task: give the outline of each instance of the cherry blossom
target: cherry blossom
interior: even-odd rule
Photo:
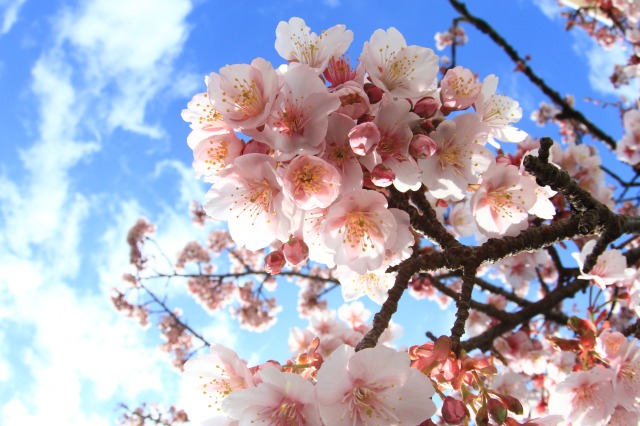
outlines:
[[[351,148],[349,137],[350,132],[355,125],[354,121],[345,115],[337,113],[334,113],[329,116],[329,125],[325,139],[325,149],[321,157],[335,167],[340,173],[342,177],[341,187],[343,193],[347,193],[362,188],[363,180],[363,171],[356,155]]]
[[[634,109],[626,112],[623,117],[623,122],[625,133],[622,139],[618,143],[616,150],[619,159],[629,164],[634,165],[640,162],[640,111]]]
[[[336,265],[344,265],[361,275],[380,268],[384,259],[386,249],[395,243],[397,230],[397,223],[394,216],[387,208],[386,198],[378,192],[360,189],[344,195],[330,207],[322,222],[320,229],[322,243],[333,256]]]
[[[409,155],[409,146],[413,136],[411,129],[418,121],[418,116],[410,111],[410,104],[405,100],[393,100],[385,95],[380,108],[373,122],[380,133],[379,140],[374,150],[365,157],[359,160],[369,171],[373,171],[376,165],[383,163],[396,174],[392,184],[400,191],[417,190],[420,186],[420,179],[422,172],[414,159]]]
[[[284,196],[282,189],[282,181],[276,172],[276,161],[271,157],[261,154],[248,154],[237,157],[233,164],[219,173],[214,184],[207,194],[207,201],[203,206],[208,215],[216,219],[228,221],[229,230],[234,241],[240,247],[246,247],[251,250],[255,250],[263,248],[270,244],[274,239],[287,240],[294,207]]]
[[[192,148],[194,157],[193,167],[197,178],[205,177],[204,181],[210,181],[212,176],[218,173],[228,165],[232,163],[234,159],[241,155],[245,146],[242,140],[237,137],[233,132],[224,134],[212,135],[205,134],[203,138]],[[204,133],[195,129],[190,135]]]
[[[322,426],[316,401],[315,388],[310,382],[297,374],[282,371],[274,367],[268,367],[258,372],[261,382],[255,387],[235,391],[222,401],[222,410],[231,418],[237,420],[242,424],[258,424],[263,423],[276,426],[299,425]]]
[[[498,78],[493,75],[489,75],[484,79],[478,101],[474,103],[477,113],[482,117],[482,121],[488,124],[490,128],[489,133],[488,142],[496,147],[500,146],[494,141],[494,137],[504,142],[520,142],[524,140],[527,135],[524,131],[514,128],[510,123],[518,122],[522,116],[522,110],[517,102],[507,96],[495,94],[498,82]]]
[[[282,78],[284,82],[279,97],[278,105],[270,113],[263,131],[256,131],[244,132],[256,139],[267,144],[276,150],[276,158],[282,161],[291,160],[295,155],[304,154],[318,155],[324,148],[323,144],[328,126],[328,116],[339,108],[340,100],[337,95],[329,93],[323,83],[311,67],[303,64],[291,64]]]
[[[591,280],[601,289],[605,289],[606,286],[615,284],[625,279],[626,260],[619,250],[609,249],[600,255],[594,267],[587,273],[582,273],[579,278]],[[592,251],[596,243],[596,240],[589,240],[583,247],[580,253],[573,253],[572,255],[578,264],[581,271],[583,267],[585,259]]]
[[[321,73],[325,70],[329,61],[333,58],[342,56],[348,48],[353,39],[353,32],[349,30],[343,25],[337,25],[321,32],[319,36],[311,32],[303,19],[294,16],[288,22],[282,21],[277,25],[275,48],[281,57],[291,62],[297,62],[305,64]]]
[[[368,42],[364,44],[361,59],[370,78],[374,84],[394,96],[404,98],[419,98],[429,95],[434,89],[436,76],[438,71],[438,58],[431,49],[413,45],[408,47],[402,34],[396,28],[392,27],[384,31],[380,29],[375,31]]]
[[[448,112],[467,109],[475,102],[478,97],[483,86],[469,69],[457,65],[456,67],[448,69],[444,77],[441,81],[440,93],[440,97],[442,104],[442,110]]]
[[[435,392],[429,379],[417,370],[410,368],[408,355],[380,345],[356,353],[352,348],[343,345],[335,350],[324,362],[317,374],[317,393],[321,416],[324,423],[337,426],[379,424],[418,424],[435,414],[436,408],[430,397]]]
[[[481,232],[488,236],[509,235],[516,235],[520,230],[512,226],[526,221],[529,211],[534,205],[536,200],[535,191],[536,183],[529,178],[521,175],[517,167],[500,163],[496,163],[483,174],[482,181],[474,193],[471,202],[471,209]]]
[[[365,325],[369,319],[371,315],[371,311],[365,308],[364,303],[357,301],[350,303],[341,305],[337,312],[340,319],[345,322],[353,329],[359,328]]]
[[[551,392],[549,400],[549,413],[562,415],[574,425],[589,425],[595,426],[606,425],[614,411],[616,404],[615,398],[613,398],[612,380],[613,372],[603,367],[597,367],[586,371],[577,371],[570,374],[562,383],[558,384],[554,392]]]
[[[289,164],[282,175],[283,186],[285,195],[298,207],[304,210],[309,210],[327,207],[333,203],[340,193],[341,181],[341,177],[337,170],[329,163],[317,157],[308,155],[296,156]]]
[[[491,163],[492,156],[489,150],[484,147],[488,134],[488,126],[479,120],[477,115],[467,113],[441,123],[430,136],[435,142],[437,147],[436,152],[432,156],[418,160],[418,164],[423,171],[422,180],[433,197],[441,199],[458,201],[465,197],[468,184],[473,184],[478,182],[480,174],[486,171]]]
[[[338,266],[335,272],[335,276],[340,280],[342,296],[345,302],[349,302],[357,299],[365,295],[375,302],[381,305],[387,298],[387,292],[393,285],[395,281],[395,274],[385,273],[384,268],[362,274],[358,273],[347,267],[342,266]]]
[[[279,102],[280,79],[273,67],[269,62],[261,58],[255,58],[250,65],[240,64],[227,66],[220,69],[219,73],[213,73],[209,76],[208,91],[211,101],[226,123],[232,128],[245,129],[253,129],[263,125],[271,111]]]
[[[212,135],[220,133],[228,133],[228,127],[224,122],[221,115],[213,106],[209,97],[208,93],[197,93],[187,105],[187,109],[182,110],[181,116],[183,120],[190,123],[190,127],[194,130],[203,130],[208,135]],[[194,143],[190,142],[188,138],[189,146],[193,148]]]
[[[235,352],[221,344],[212,344],[211,349],[211,354],[201,355],[186,362],[184,366],[182,391],[188,404],[187,411],[191,419],[203,421],[209,418],[221,415],[221,409],[222,401],[237,390],[250,388],[254,386],[253,376],[245,362],[241,360]]]

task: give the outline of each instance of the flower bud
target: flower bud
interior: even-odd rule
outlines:
[[[243,155],[252,153],[269,154],[271,149],[268,144],[251,139],[245,146],[242,153]]]
[[[383,93],[381,89],[374,85],[370,83],[366,83],[365,85],[364,83],[364,90],[368,97],[369,98],[370,104],[374,104],[378,102],[382,99]]]
[[[381,135],[376,125],[372,122],[367,122],[357,125],[351,129],[348,135],[351,147],[354,153],[361,156],[367,155],[377,145],[380,140]]]
[[[295,237],[291,237],[288,242],[285,243],[282,248],[283,253],[286,260],[291,266],[297,266],[301,264],[307,260],[309,256],[309,249],[306,243],[302,239]]]
[[[395,179],[396,175],[385,163],[380,163],[375,166],[371,172],[370,178],[374,185],[381,187],[386,187],[391,185]]]
[[[435,154],[437,149],[437,146],[434,140],[428,136],[420,134],[413,137],[410,143],[409,151],[412,156],[417,159],[422,158],[427,158]]]
[[[441,410],[443,419],[448,423],[453,424],[460,424],[465,417],[469,416],[469,412],[465,404],[461,401],[454,398],[450,396],[446,396],[444,399],[442,408]]]
[[[264,268],[267,273],[274,275],[279,273],[285,265],[286,261],[285,256],[282,250],[277,250],[270,253],[265,257],[264,264]]]
[[[413,109],[413,112],[422,118],[430,118],[434,116],[438,110],[439,106],[439,102],[435,99],[431,97],[426,97],[419,100],[415,105]]]

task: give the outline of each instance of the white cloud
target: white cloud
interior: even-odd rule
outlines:
[[[546,17],[552,20],[559,19],[560,15],[561,8],[558,4],[556,0],[533,0],[533,2],[542,12]]]
[[[587,49],[583,49],[589,65],[589,73],[588,77],[592,89],[604,95],[611,95],[624,96],[629,100],[635,100],[638,96],[640,92],[640,85],[637,80],[628,85],[616,89],[610,81],[610,77],[613,73],[615,64],[626,64],[629,51],[620,45],[615,45],[613,49],[609,50],[605,50],[598,43],[589,38]],[[577,43],[577,45],[582,45],[582,43]]]
[[[100,118],[105,120],[111,130],[118,127],[154,138],[163,137],[162,127],[157,123],[146,123],[145,107],[162,91],[171,86],[175,59],[181,51],[189,30],[185,20],[192,8],[190,0],[168,0],[164,1],[144,0],[94,0],[84,4],[81,10],[67,12],[60,21],[61,43],[68,42],[78,54],[84,67],[84,78],[93,94],[98,98],[106,90],[112,90],[114,94],[97,105],[107,106],[97,110]]]
[[[0,0],[0,9],[3,9],[2,18],[2,24],[0,27],[0,34],[6,34],[10,31],[13,26],[17,21],[20,8],[22,7],[26,0]]]
[[[156,391],[160,398],[171,400],[175,376],[155,348],[145,343],[146,332],[115,312],[108,300],[109,285],[119,285],[120,265],[126,265],[125,219],[136,216],[141,209],[134,203],[121,203],[117,194],[89,195],[78,192],[78,185],[73,176],[74,168],[83,161],[94,161],[95,153],[101,149],[101,140],[117,127],[158,138],[164,133],[160,125],[148,122],[147,106],[168,92],[174,73],[174,63],[188,34],[186,18],[192,7],[188,0],[161,1],[96,0],[82,3],[82,10],[60,13],[52,48],[41,55],[32,68],[32,96],[25,98],[34,114],[34,141],[21,141],[20,159],[22,166],[19,180],[11,180],[0,166],[0,287],[0,323],[6,334],[0,334],[0,348],[12,347],[10,352],[0,351],[0,381],[21,378],[12,385],[9,401],[1,401],[0,416],[3,425],[55,424],[76,425],[107,425],[115,415],[111,404],[104,413],[96,411],[96,406],[113,403],[112,399],[137,398],[141,392]],[[90,222],[96,199],[102,196],[128,214],[110,228],[109,224]],[[102,227],[108,247],[95,241],[85,241],[89,224]],[[7,3],[16,10],[13,19],[5,8],[3,29],[9,30],[23,1]],[[112,269],[110,273],[103,270],[82,277],[90,268],[90,260],[101,261]],[[167,221],[180,231],[185,227],[169,213]],[[15,330],[27,330],[21,342],[13,341]],[[85,140],[88,133],[93,140]]]

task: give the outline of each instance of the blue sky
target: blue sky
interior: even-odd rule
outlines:
[[[455,13],[446,1],[298,0],[263,1],[165,0],[0,0],[0,303],[0,416],[3,425],[63,424],[68,425],[113,425],[117,402],[176,402],[178,376],[166,356],[155,349],[159,341],[155,329],[143,330],[114,311],[109,300],[111,288],[120,285],[121,274],[128,270],[126,232],[140,215],[159,225],[158,241],[171,257],[188,241],[206,236],[203,230],[192,226],[187,213],[191,199],[202,200],[207,187],[193,178],[191,152],[185,143],[189,128],[179,114],[193,94],[204,91],[204,76],[228,64],[247,63],[259,55],[277,65],[282,62],[274,48],[276,24],[293,16],[302,17],[315,32],[343,23],[356,34],[350,50],[353,60],[375,29],[396,26],[410,43],[434,48],[434,32],[447,30]],[[580,109],[617,139],[623,135],[616,112],[581,102],[585,95],[614,101],[618,98],[600,81],[607,76],[616,52],[602,54],[585,36],[565,33],[560,19],[552,19],[554,1],[468,0],[470,10],[489,21],[523,54],[531,54],[533,68],[553,87],[575,95]],[[514,70],[514,65],[485,37],[465,25],[471,43],[459,51],[458,64],[469,67],[482,78],[491,73],[500,76],[499,92],[519,100],[524,111],[520,127],[536,136],[554,135],[555,129],[540,130],[527,117],[544,97]],[[295,314],[295,298],[290,296],[277,325],[267,334],[257,336],[240,330],[226,313],[210,317],[194,312],[195,325],[209,340],[225,343],[255,362],[286,356],[286,334]],[[398,318],[406,333],[401,344],[421,343],[424,330],[446,332],[450,317],[432,304],[403,301],[410,313]],[[178,285],[169,287],[170,300],[185,300],[186,290]]]

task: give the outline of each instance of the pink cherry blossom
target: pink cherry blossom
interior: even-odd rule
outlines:
[[[440,84],[440,98],[442,102],[442,110],[446,115],[448,112],[462,110],[469,108],[476,100],[480,94],[482,87],[482,83],[478,82],[476,77],[471,70],[457,65],[456,67],[448,69]]]
[[[210,98],[218,111],[229,126],[239,129],[254,129],[264,124],[271,111],[277,104],[281,83],[278,75],[270,63],[262,58],[255,58],[250,65],[240,64],[227,66],[220,69],[220,74],[212,73],[209,77],[208,91]]]
[[[303,19],[294,16],[288,22],[282,21],[277,25],[275,48],[281,57],[291,62],[297,62],[305,64],[321,73],[325,70],[330,59],[342,56],[350,45],[353,39],[353,32],[342,25],[337,25],[321,32],[319,36],[311,32]]]
[[[341,286],[340,286],[344,302],[350,302],[366,295],[373,301],[380,305],[388,298],[388,291],[393,285],[395,281],[395,274],[391,273],[387,273],[381,268],[378,270],[360,274],[344,266],[338,266],[334,274],[339,279]]]
[[[364,303],[357,301],[350,303],[341,305],[337,312],[340,319],[345,322],[353,329],[361,327],[365,325],[369,319],[371,315],[371,311],[365,308]]]
[[[640,350],[637,339],[629,341],[623,341],[620,345],[615,357],[610,361],[610,365],[614,369],[615,373],[613,380],[613,389],[617,403],[630,411],[636,411],[640,405]]]
[[[539,250],[535,252],[523,252],[513,256],[508,257],[497,262],[494,266],[499,272],[498,274],[500,279],[522,297],[526,296],[529,286],[529,282],[537,278],[538,267],[544,265],[548,257],[547,251]]]
[[[323,75],[329,85],[330,90],[337,90],[341,87],[349,86],[362,88],[364,83],[364,68],[359,62],[355,68],[351,66],[349,55],[346,53],[340,56],[333,56],[329,61]]]
[[[500,337],[495,340],[494,347],[508,363],[510,369],[516,372],[523,372],[530,375],[543,373],[545,371],[546,363],[545,353],[540,342],[530,337],[526,332],[520,330]]]
[[[622,139],[618,143],[616,150],[619,159],[629,164],[634,165],[640,162],[640,111],[636,109],[633,109],[626,112],[623,117],[623,122],[625,133]]]
[[[319,154],[324,148],[323,144],[328,125],[328,116],[340,106],[340,100],[337,95],[328,92],[326,87],[313,69],[306,65],[300,64],[291,64],[283,77],[284,83],[279,96],[281,100],[271,113],[262,132],[243,132],[250,136],[269,145],[276,150],[276,159],[283,161],[287,161],[300,154]]]
[[[195,95],[187,105],[187,109],[182,110],[181,116],[183,120],[190,123],[190,127],[194,130],[203,130],[210,135],[221,133],[228,133],[229,129],[222,119],[222,115],[214,108],[207,93],[200,93]],[[195,143],[188,143],[192,147]]]
[[[329,163],[317,157],[308,155],[302,155],[294,158],[286,168],[282,176],[283,185],[286,195],[295,205],[304,210],[309,210],[328,207],[338,196],[340,192],[341,182],[341,177],[338,171]]]
[[[190,419],[203,421],[221,414],[221,407],[222,401],[235,391],[250,388],[254,386],[253,376],[246,364],[234,351],[220,344],[212,344],[211,349],[211,354],[204,355],[193,358],[187,361],[184,366],[182,393],[185,401],[188,405],[187,409]]]
[[[596,366],[590,370],[573,372],[550,393],[549,404],[549,413],[562,415],[574,425],[602,426],[607,424],[617,404],[613,396],[612,381],[613,371],[600,366]]]
[[[627,410],[622,405],[618,405],[612,415],[607,426],[629,426],[636,425],[640,423],[640,413],[637,412],[637,410]]]
[[[262,154],[247,154],[239,157],[228,167],[218,174],[214,184],[207,194],[207,201],[203,206],[208,215],[215,219],[228,221],[229,231],[235,243],[240,247],[245,247],[251,250],[256,250],[266,247],[276,238],[282,241],[288,239],[294,208],[293,204],[286,199],[282,191],[282,182],[276,171],[276,162],[272,157]]]
[[[373,424],[389,425],[394,424],[416,425],[431,417],[436,411],[435,405],[429,397],[435,392],[429,379],[419,371],[410,367],[410,360],[408,354],[398,352],[382,345],[362,350],[356,353],[353,348],[343,345],[335,350],[324,362],[317,374],[317,393],[321,416],[325,424],[335,426],[357,426]]]
[[[277,368],[267,367],[258,373],[262,382],[255,387],[234,392],[223,401],[222,406],[225,414],[243,424],[265,424],[277,426],[299,425],[322,426],[316,400],[315,388],[312,383],[297,374],[281,371]]]
[[[387,208],[387,199],[381,194],[374,191],[360,189],[344,195],[330,207],[321,225],[320,231],[322,243],[333,256],[336,265],[344,265],[360,274],[375,270],[381,266],[385,256],[385,250],[396,242],[397,224],[393,215]]]
[[[448,223],[451,227],[451,229],[456,236],[461,237],[465,237],[473,235],[477,230],[477,225],[474,217],[470,210],[468,202],[458,202],[454,204],[449,213],[448,219]]]
[[[458,201],[464,198],[468,184],[478,183],[479,175],[487,170],[491,163],[492,155],[488,149],[484,147],[488,134],[488,126],[480,120],[476,114],[467,113],[456,117],[452,120],[444,121],[429,136],[434,140],[437,148],[435,154],[426,158],[418,159],[418,163],[423,172],[422,181],[435,198]]]
[[[528,210],[534,205],[536,200],[535,189],[537,185],[533,180],[520,174],[516,166],[497,163],[487,170],[484,174],[480,185],[473,195],[471,202],[471,209],[481,232],[490,237],[502,235],[516,235],[520,230],[513,231],[512,225],[522,223],[528,219]]]
[[[620,250],[612,249],[607,249],[599,256],[595,265],[588,273],[583,273],[577,278],[592,280],[596,285],[602,289],[606,289],[606,286],[615,284],[625,279],[626,259],[622,254]],[[592,252],[596,242],[595,240],[589,240],[583,247],[580,253],[573,253],[572,255],[578,264],[581,271],[587,256]]]
[[[232,163],[234,159],[241,155],[245,146],[242,140],[237,137],[232,131],[226,134],[210,135],[205,134],[205,137],[199,141],[197,145],[192,147],[194,158],[193,167],[195,171],[196,178],[205,177],[204,181],[211,181],[208,178],[217,174],[228,165]],[[195,129],[191,134],[205,133]]]
[[[435,90],[436,77],[438,70],[438,58],[431,49],[413,45],[407,46],[405,39],[396,28],[392,27],[385,31],[380,29],[375,31],[368,42],[364,44],[361,59],[372,82],[395,97],[402,98],[420,98],[428,95]]]
[[[339,98],[341,103],[336,112],[347,116],[355,120],[370,112],[371,108],[369,99],[362,86],[362,85],[353,81],[349,81],[335,88],[333,91]]]
[[[351,129],[355,126],[355,122],[344,114],[334,113],[329,116],[329,125],[325,141],[325,149],[321,157],[335,167],[340,173],[342,177],[342,193],[346,193],[358,189],[362,188],[363,180],[363,172],[357,156],[354,153],[350,146],[349,135]]]
[[[524,131],[514,128],[510,123],[518,122],[522,116],[522,110],[517,102],[507,96],[495,94],[498,82],[498,78],[493,75],[489,75],[484,79],[480,95],[475,105],[476,112],[482,117],[482,121],[488,124],[490,129],[489,133],[488,142],[494,146],[499,147],[494,138],[504,142],[520,142],[524,140],[527,135]]]
[[[385,95],[377,114],[373,122],[376,126],[380,133],[380,141],[369,155],[361,158],[360,162],[371,172],[377,164],[384,162],[395,174],[394,185],[399,191],[416,190],[420,187],[421,170],[415,160],[409,153],[409,145],[413,137],[411,128],[419,123],[419,117],[410,111],[410,104],[405,100],[392,100],[389,96]]]

